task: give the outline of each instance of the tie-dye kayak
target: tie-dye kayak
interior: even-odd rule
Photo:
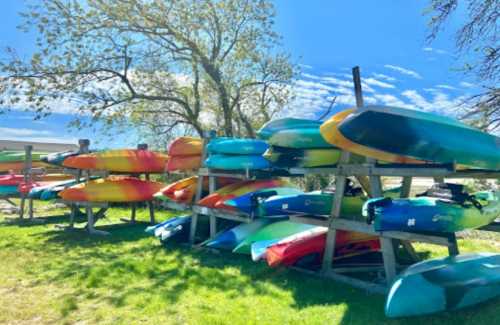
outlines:
[[[377,198],[368,200],[363,207],[363,215],[373,222],[376,231],[389,231],[393,230],[402,231],[454,232],[470,229],[478,228],[491,223],[500,216],[500,193],[491,191],[478,192],[473,194],[474,199],[478,204],[477,206],[472,202],[464,202],[463,204],[438,198],[425,196],[413,198],[403,199]]]
[[[329,143],[337,147],[359,155],[374,158],[383,161],[397,163],[421,164],[426,162],[419,160],[402,155],[372,148],[352,141],[344,136],[339,130],[338,127],[349,115],[355,112],[355,109],[349,109],[338,113],[321,125],[320,130],[322,137]],[[396,138],[392,138],[393,141]]]
[[[87,154],[83,154],[66,158],[63,163],[65,167],[81,169],[104,170],[115,172],[134,173],[161,173],[165,171],[166,165],[169,157],[165,153],[136,149],[119,149]]]
[[[199,155],[201,156],[203,148],[203,143],[202,139],[193,137],[179,137],[174,140],[170,145],[168,149],[168,156],[182,156]]]
[[[337,127],[339,132],[350,141],[366,147],[390,153],[415,159],[440,163],[455,163],[465,166],[489,169],[500,170],[500,138],[484,132],[453,119],[447,117],[421,111],[382,106],[367,106],[352,112]]]
[[[385,304],[385,313],[389,318],[426,315],[446,311],[454,311],[466,307],[478,304],[500,296],[500,254],[486,253],[467,254],[450,257],[428,260],[412,265],[401,274],[392,285]]]
[[[142,180],[133,177],[117,176],[112,176],[105,179],[94,180],[87,183],[82,183],[63,190],[58,195],[63,199],[69,201],[109,202],[135,202],[152,200],[154,194],[164,187],[164,184],[156,182]]]
[[[289,266],[293,266],[300,260],[304,258],[308,258],[309,262],[316,265],[320,263],[323,257],[326,243],[327,232],[313,234],[275,244],[269,247],[266,252],[266,259],[269,266],[276,267],[280,265]],[[338,230],[336,234],[336,244],[335,248],[334,259],[373,252],[380,250],[380,242],[378,238],[370,235],[360,233]]]
[[[322,148],[332,148],[333,146],[324,140],[320,133],[321,121],[291,118],[285,118],[267,122],[258,132],[258,136],[262,139],[267,141],[270,145],[284,147],[301,149]]]
[[[200,168],[202,163],[202,155],[174,155],[169,157],[166,168],[167,172],[182,171],[189,171],[196,170]]]
[[[262,189],[275,187],[286,186],[287,183],[285,181],[278,179],[273,180],[265,180],[247,181],[243,181],[228,185],[207,196],[198,202],[198,205],[200,205],[211,208],[215,208],[224,204],[225,201]]]

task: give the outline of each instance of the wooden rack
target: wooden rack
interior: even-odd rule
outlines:
[[[321,217],[302,215],[291,216],[290,221],[321,226],[328,228],[326,245],[321,271],[315,275],[331,278],[371,292],[385,293],[395,278],[398,271],[405,268],[397,263],[396,249],[401,246],[413,261],[418,261],[418,257],[411,243],[420,242],[438,245],[447,247],[449,255],[458,255],[459,251],[455,233],[419,233],[396,231],[376,232],[373,226],[365,222],[353,220],[341,215],[340,211],[348,176],[356,177],[366,192],[372,197],[379,197],[383,196],[381,176],[402,177],[401,198],[409,197],[413,177],[429,177],[441,183],[446,178],[500,178],[500,171],[470,169],[462,170],[457,170],[454,164],[430,164],[420,165],[398,164],[379,164],[373,159],[368,159],[363,163],[354,164],[350,162],[350,153],[343,150],[339,163],[335,166],[324,168],[292,168],[285,170],[231,172],[200,168],[195,202],[200,201],[202,190],[202,176],[209,177],[209,194],[216,190],[215,177],[234,177],[244,179],[268,178],[277,176],[296,177],[313,174],[334,175],[336,180],[335,187],[335,196],[330,216]],[[333,259],[337,230],[354,231],[376,236],[380,239],[383,262],[382,268],[385,274],[385,280],[381,283],[363,280],[345,274],[360,272],[360,268],[355,267],[338,269],[333,267]],[[196,231],[199,215],[207,215],[210,219],[210,237],[214,237],[217,232],[217,219],[221,218],[243,222],[249,222],[253,220],[252,216],[229,213],[220,209],[211,209],[194,205],[190,233],[190,244],[195,242]],[[354,87],[356,98],[356,107],[364,107],[359,67],[354,67],[353,72]],[[500,232],[500,223],[494,223],[480,229],[484,230]],[[213,133],[204,137],[204,145],[213,137]],[[206,160],[205,148],[202,155],[202,161]],[[309,273],[312,271],[300,270]]]

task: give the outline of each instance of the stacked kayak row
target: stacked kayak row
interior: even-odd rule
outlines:
[[[265,141],[253,139],[219,138],[213,140],[208,144],[206,149],[209,157],[204,162],[205,167],[214,169],[233,170],[263,170],[271,168],[271,163],[262,156],[269,146]]]
[[[172,172],[197,170],[201,166],[202,160],[203,143],[201,139],[197,138],[189,137],[180,137],[173,141],[170,145],[168,151],[169,158],[166,166],[167,171]]]
[[[25,166],[25,151],[2,150],[0,153],[0,173],[4,173],[8,172],[15,173],[21,173]],[[43,152],[32,152],[32,167],[36,168],[49,167],[51,166],[41,160],[47,154]]]
[[[34,175],[32,182],[25,182],[24,175],[14,174],[9,174],[5,175],[0,175],[0,195],[6,196],[13,195],[27,194],[31,192],[31,190],[40,187],[46,187],[55,186],[72,180],[72,176],[63,174],[56,174]]]

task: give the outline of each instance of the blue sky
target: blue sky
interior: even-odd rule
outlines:
[[[300,117],[316,117],[324,111],[333,96],[337,96],[336,110],[354,104],[351,82],[350,68],[358,64],[361,68],[366,103],[392,105],[421,109],[452,115],[459,104],[476,90],[473,81],[456,71],[463,62],[456,59],[452,30],[464,20],[463,13],[459,12],[453,16],[447,29],[431,45],[425,42],[428,18],[423,13],[428,1],[416,1],[381,0],[373,1],[312,0],[304,1],[276,0],[276,29],[283,37],[283,45],[301,65],[303,72],[293,87],[297,97],[284,114]],[[0,138],[29,139],[72,142],[81,137],[98,138],[94,130],[78,131],[65,127],[72,117],[67,114],[54,114],[40,121],[33,121],[29,112],[12,111],[0,117]],[[0,4],[0,47],[11,46],[27,57],[33,51],[34,35],[28,35],[18,32],[16,27],[20,22],[17,12],[23,10],[23,0],[2,0]],[[112,137],[112,139],[100,136],[99,145],[113,147],[134,145],[138,140],[134,135]],[[58,109],[64,113],[64,106]]]

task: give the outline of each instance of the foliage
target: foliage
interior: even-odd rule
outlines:
[[[427,13],[431,15],[430,22],[430,32],[428,36],[429,41],[434,40],[438,35],[457,8],[462,4],[468,15],[468,20],[456,31],[456,44],[459,54],[469,60],[464,68],[466,72],[475,74],[483,87],[483,91],[470,98],[471,108],[462,116],[467,119],[472,119],[475,124],[484,129],[495,130],[500,129],[500,90],[498,86],[500,79],[500,43],[498,37],[498,21],[500,14],[500,0],[469,0],[461,2],[457,0],[431,0]]]
[[[280,51],[280,37],[273,32],[274,8],[268,0],[126,0],[42,0],[23,14],[25,21],[22,28],[27,31],[35,27],[37,31],[37,50],[28,61],[20,58],[15,49],[7,48],[8,60],[0,62],[0,69],[5,75],[0,81],[0,96],[3,100],[3,106],[23,105],[35,110],[41,116],[52,111],[55,105],[65,105],[75,112],[111,122],[115,121],[130,120],[144,127],[167,134],[183,129],[200,134],[205,128],[219,127],[227,135],[233,135],[234,131],[253,136],[255,127],[267,120],[286,103],[290,96],[288,84],[295,68],[290,62],[288,55]]]

